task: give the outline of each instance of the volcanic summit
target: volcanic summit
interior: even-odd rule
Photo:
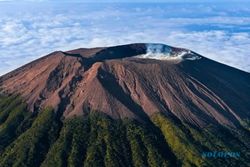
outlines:
[[[65,52],[57,51],[28,64],[2,77],[0,81],[2,91],[10,94],[17,93],[23,97],[27,103],[30,111],[50,106],[63,113],[64,117],[70,117],[76,115],[84,115],[84,109],[91,111],[97,110],[105,113],[114,118],[131,118],[142,119],[156,112],[162,112],[172,114],[184,121],[200,126],[205,126],[208,122],[216,124],[226,124],[230,126],[235,126],[244,118],[249,117],[250,105],[249,101],[250,97],[250,74],[213,61],[186,49],[176,48],[161,44],[131,44],[127,45],[101,48],[79,49]]]
[[[240,164],[247,167],[250,163],[248,151],[250,147],[249,139],[250,101],[250,74],[209,59],[190,50],[161,44],[147,43],[137,43],[110,47],[84,48],[68,51],[56,51],[19,68],[5,75],[0,77],[0,166],[66,166],[125,166],[218,166]],[[205,151],[214,151],[212,150],[241,151],[240,158],[212,160],[201,156]]]

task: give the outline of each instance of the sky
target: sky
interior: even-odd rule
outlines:
[[[0,76],[31,61],[57,50],[67,50],[79,48],[106,46],[140,42],[149,43],[162,43],[173,46],[187,48],[216,61],[232,66],[245,71],[250,72],[250,2],[243,0],[239,1],[233,0],[226,1],[204,0],[190,0],[176,1],[170,0],[166,1],[138,0],[129,2],[124,0],[94,1],[99,3],[87,3],[87,1],[30,0],[16,1],[18,0],[0,0]]]

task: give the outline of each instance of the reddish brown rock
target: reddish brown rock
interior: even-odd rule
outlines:
[[[121,46],[105,48],[79,49],[66,52],[57,51],[41,58],[5,75],[0,78],[0,87],[3,92],[9,94],[19,94],[24,98],[28,105],[30,111],[36,111],[47,106],[52,106],[59,112],[63,113],[66,118],[76,115],[83,115],[90,111],[98,111],[103,112],[115,118],[133,118],[142,120],[157,112],[164,112],[167,114],[172,114],[184,121],[201,127],[211,124],[222,124],[234,127],[238,125],[240,121],[250,116],[250,74],[208,59],[204,57],[193,61],[141,59],[134,56],[146,53],[146,44],[133,44]]]

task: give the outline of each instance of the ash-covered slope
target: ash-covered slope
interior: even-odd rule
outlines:
[[[0,77],[0,167],[24,166],[28,167],[33,166],[52,167],[71,166],[98,167],[102,166],[111,167],[137,167],[148,166],[152,167],[193,166],[240,166],[245,167],[250,165],[250,144],[249,140],[250,136],[250,74],[213,61],[186,49],[176,48],[160,44],[133,44],[104,48],[80,49],[64,52],[58,51],[39,59],[1,77]]]
[[[238,125],[243,119],[249,118],[250,114],[250,74],[227,66],[213,61],[185,49],[175,48],[160,44],[132,44],[130,45],[118,46],[106,48],[82,49],[65,52],[58,51],[35,61],[16,70],[0,78],[0,86],[3,92],[9,94],[19,94],[24,98],[28,105],[29,110],[33,111],[50,106],[56,109],[66,117],[70,117],[76,115],[85,115],[87,111],[93,111],[97,110],[105,113],[114,118],[134,118],[143,120],[154,113],[161,112],[168,114],[174,115],[185,122],[193,124],[202,127],[212,123],[215,124],[222,124],[234,127]]]

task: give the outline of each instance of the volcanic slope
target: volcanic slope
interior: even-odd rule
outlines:
[[[250,134],[249,130],[250,106],[250,74],[216,62],[188,50],[160,44],[131,44],[119,46],[87,49],[80,49],[64,52],[60,51],[54,52],[5,75],[0,78],[0,166],[144,166],[233,166],[237,164],[241,166],[249,166],[249,160]],[[209,151],[236,152],[238,156],[216,157],[205,157],[204,153]]]

